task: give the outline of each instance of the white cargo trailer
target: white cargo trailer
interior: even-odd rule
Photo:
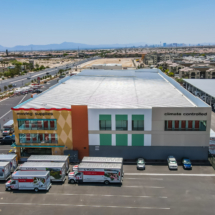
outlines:
[[[68,176],[68,182],[74,184],[72,183],[79,182],[101,182],[106,184],[106,185],[110,183],[122,183],[122,165],[120,164],[100,163],[81,163],[80,165],[79,163],[78,171],[74,172],[71,172]]]
[[[10,168],[10,162],[0,162],[0,180],[7,180],[10,176],[11,173]]]
[[[123,171],[123,158],[115,157],[84,157],[81,162],[84,163],[117,163],[122,165],[122,173]],[[73,166],[73,171],[77,171],[78,167],[78,165],[74,165],[76,166]]]
[[[50,178],[50,174],[49,171],[17,171],[12,174],[12,178],[5,184],[7,190],[9,191],[13,189],[22,190],[33,190],[36,192],[38,192],[40,190],[49,190],[51,186]]]
[[[66,173],[70,172],[69,171],[69,156],[67,155],[31,155],[27,160],[27,162],[64,162],[66,167]]]
[[[61,162],[25,162],[25,163],[19,166],[19,170],[22,171],[49,171],[50,173],[50,177],[51,181],[65,181],[66,177],[66,170],[65,163]]]
[[[17,155],[15,154],[0,154],[0,162],[10,162],[10,171],[13,172],[17,169],[18,163]]]

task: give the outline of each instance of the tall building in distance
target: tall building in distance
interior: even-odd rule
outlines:
[[[163,43],[163,47],[166,47],[167,44],[165,43]]]

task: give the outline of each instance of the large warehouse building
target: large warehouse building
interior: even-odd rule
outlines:
[[[125,159],[136,159],[141,156],[147,159],[166,159],[168,155],[172,155],[179,159],[186,156],[193,160],[206,160],[208,155],[211,117],[211,108],[201,100],[190,93],[171,78],[167,76],[159,70],[142,69],[130,71],[121,70],[117,71],[109,70],[85,70],[75,76],[68,77],[47,91],[13,108],[12,107],[15,126],[15,131],[16,145],[19,159],[24,159],[33,154],[54,154],[52,155],[64,154],[64,150],[78,150],[80,160],[84,156],[93,156],[122,157]]]

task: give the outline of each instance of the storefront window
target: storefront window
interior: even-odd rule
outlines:
[[[116,130],[128,130],[128,124],[127,115],[118,115],[114,116],[116,117]]]
[[[99,115],[99,129],[102,130],[111,130],[111,115]]]
[[[133,131],[137,131],[142,130],[143,132],[144,128],[144,121],[142,120],[132,120],[132,129]]]
[[[165,123],[165,130],[168,131],[206,131],[206,121],[192,120],[186,120],[188,121],[182,120],[166,120]]]
[[[126,120],[122,120],[120,121],[116,121],[116,130],[127,130],[127,121]]]
[[[21,156],[22,157],[28,157],[32,155],[52,155],[52,149],[50,148],[20,148]]]
[[[57,134],[19,134],[19,142],[22,143],[58,143],[58,138]]]
[[[144,129],[144,115],[132,115],[132,130],[135,131],[143,131]]]
[[[57,120],[55,119],[50,119],[46,120],[42,119],[34,119],[30,120],[26,119],[18,119],[18,126],[19,130],[57,130]]]

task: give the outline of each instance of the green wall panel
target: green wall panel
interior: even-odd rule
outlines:
[[[106,120],[111,121],[111,115],[99,115],[99,120]]]
[[[112,145],[112,135],[110,134],[100,134],[100,145],[112,146],[110,145]]]
[[[117,121],[122,120],[127,120],[128,116],[127,118],[127,115],[118,115],[114,116],[116,117],[116,121],[119,120]]]
[[[144,134],[132,134],[132,146],[144,146]]]
[[[116,134],[116,146],[127,146],[128,144],[128,135],[126,134]]]
[[[144,120],[144,115],[132,115],[132,120]]]

